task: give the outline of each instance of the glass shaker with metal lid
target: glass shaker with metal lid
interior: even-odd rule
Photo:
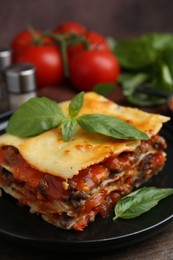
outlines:
[[[35,71],[35,67],[30,64],[16,64],[8,67],[5,71],[5,75],[7,88],[9,97],[9,101],[11,109],[15,109],[31,98],[36,96],[36,88]]]
[[[8,101],[8,97],[5,83],[4,74],[4,69],[10,65],[11,63],[11,50],[7,48],[0,48],[0,113],[2,113],[8,110],[8,105],[9,107]]]

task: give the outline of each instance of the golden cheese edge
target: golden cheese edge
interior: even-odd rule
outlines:
[[[91,165],[98,163],[113,154],[118,154],[124,151],[132,151],[139,145],[140,141],[122,140],[115,139],[94,133],[88,133],[84,131],[79,127],[76,133],[68,143],[63,141],[60,129],[53,129],[45,132],[37,136],[23,139],[7,134],[0,136],[0,145],[12,145],[18,148],[20,153],[31,166],[43,172],[66,179],[71,178],[81,170]],[[96,113],[115,116],[124,120],[127,120],[141,130],[151,136],[158,133],[163,123],[168,121],[169,117],[156,114],[147,113],[135,108],[126,107],[120,106],[113,102],[93,92],[87,92],[84,97],[84,105],[79,114],[89,114]],[[60,103],[60,104],[64,112],[68,114],[68,106],[70,101]]]

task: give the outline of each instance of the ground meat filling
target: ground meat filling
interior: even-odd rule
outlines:
[[[11,166],[15,165],[18,161],[17,155],[19,154],[18,149],[13,146],[5,146],[1,149],[5,150],[4,157],[4,159],[7,164],[7,165]]]
[[[85,191],[78,191],[74,189],[75,190],[71,190],[67,196],[65,197],[65,201],[66,201],[72,205],[75,209],[79,209],[80,211],[80,208],[84,206],[86,199],[87,201],[88,195]]]
[[[22,202],[21,204],[26,204],[32,207],[32,203],[36,204],[36,210],[45,216],[46,220],[54,224],[63,228],[72,228],[80,230],[88,224],[88,222],[94,220],[95,215],[99,213],[105,217],[120,198],[128,193],[134,188],[144,183],[163,168],[165,161],[165,156],[164,151],[166,147],[166,142],[161,136],[157,135],[146,141],[141,141],[141,144],[133,151],[124,152],[117,156],[113,156],[96,165],[93,165],[82,171],[71,179],[66,180],[66,189],[63,185],[64,180],[58,177],[49,175],[41,172],[37,172],[28,165],[21,156],[16,148],[12,146],[5,146],[0,149],[0,164],[5,166],[0,166],[0,186],[5,190],[10,187],[21,195],[17,199]],[[26,165],[27,172],[20,175],[13,173],[21,162]],[[74,220],[80,221],[80,225],[76,226],[76,223],[73,227]],[[13,169],[11,174],[7,168]],[[28,168],[31,172],[30,175]]]
[[[3,178],[7,185],[12,185],[10,184],[14,183],[15,180],[14,179],[12,173],[11,173],[7,170],[4,168],[0,166],[0,174],[2,178]]]

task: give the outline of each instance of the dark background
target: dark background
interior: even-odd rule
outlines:
[[[11,39],[14,35],[28,26],[31,25],[35,28],[43,30],[49,30],[55,27],[60,23],[66,21],[78,21],[94,31],[96,31],[106,36],[122,37],[133,36],[148,32],[173,32],[173,2],[169,0],[95,0],[0,0],[0,47],[4,47],[10,44]]]

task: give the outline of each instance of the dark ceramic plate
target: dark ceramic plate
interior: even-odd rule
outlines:
[[[153,209],[137,218],[130,220],[122,220],[112,221],[113,213],[109,217],[103,218],[98,216],[94,222],[89,224],[89,226],[82,232],[61,230],[45,222],[38,216],[30,214],[27,207],[21,208],[17,206],[16,200],[5,194],[0,199],[0,233],[1,237],[15,240],[17,242],[36,247],[53,249],[67,252],[74,252],[97,251],[120,248],[143,240],[154,235],[162,230],[166,226],[168,225],[173,218],[173,197],[171,196],[163,200]],[[147,185],[161,187],[173,187],[173,164],[172,160],[173,148],[173,128],[167,124],[161,133],[166,137],[168,145],[167,154],[167,162],[163,171],[158,176],[153,178]]]

